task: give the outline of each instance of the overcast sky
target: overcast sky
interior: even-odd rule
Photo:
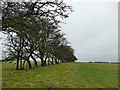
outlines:
[[[70,0],[67,0],[65,1],[71,5],[72,5],[74,12],[70,14],[70,16],[69,18],[64,20],[64,22],[67,24],[62,24],[62,29],[61,27],[62,32],[66,33],[66,37],[67,39],[71,44],[71,45],[75,50],[75,54],[79,60],[77,61],[117,61],[118,59],[118,5],[117,1],[119,0],[89,0],[89,3],[88,0],[74,0],[74,2]],[[2,48],[0,44],[0,46],[0,58],[1,60],[1,56]],[[2,36],[0,33],[0,37]],[[1,43],[2,43],[1,39],[0,42]]]
[[[79,1],[69,2],[73,7],[74,11],[73,14],[72,12],[69,18],[64,20],[65,23],[66,21],[66,24],[63,24],[61,30],[66,33],[67,40],[71,43],[72,46],[75,50],[75,54],[78,58],[79,60],[77,61],[118,61],[118,3],[116,2],[117,0],[113,2],[113,0],[104,0],[104,2],[102,1],[96,0],[96,2],[93,0],[92,0],[88,2],[87,0],[83,1],[84,0],[77,0]],[[108,2],[109,1],[111,2]]]

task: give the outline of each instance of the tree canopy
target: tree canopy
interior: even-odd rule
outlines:
[[[76,57],[74,54],[74,50],[69,44],[69,43],[64,36],[65,34],[60,32],[62,31],[60,29],[59,23],[61,23],[63,18],[67,18],[72,11],[72,7],[68,5],[62,1],[56,0],[40,0],[36,2],[2,2],[2,14],[3,12],[2,19],[2,28],[1,32],[2,32],[7,35],[7,42],[5,43],[6,49],[7,47],[4,60],[5,59],[8,61],[17,61],[16,69],[24,69],[24,64],[27,62],[29,64],[29,68],[32,68],[30,59],[32,59],[34,62],[36,67],[38,66],[37,63],[37,61],[38,57],[41,61],[41,66],[45,66],[47,63],[47,61],[49,66],[50,62],[51,62],[52,65],[54,61],[57,65],[60,62],[72,62],[78,59]]]

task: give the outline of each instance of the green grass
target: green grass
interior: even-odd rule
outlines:
[[[33,69],[19,70],[20,71],[15,70],[15,66],[13,64],[9,63],[3,63],[2,66],[2,82],[3,88],[117,88],[118,86],[118,66],[117,64],[113,64],[91,63],[84,63],[75,62],[71,63],[61,63],[57,65],[52,65],[44,67],[38,67]]]

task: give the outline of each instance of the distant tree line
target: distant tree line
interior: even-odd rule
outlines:
[[[28,63],[30,69],[31,68],[32,68],[31,58],[33,60],[36,67],[38,66],[37,59],[39,58],[41,61],[41,66],[46,66],[46,64],[51,65],[49,64],[54,64],[54,61],[57,64],[61,62],[73,62],[78,59],[76,57],[74,54],[74,50],[69,44],[64,36],[65,34],[61,32],[59,24],[60,24],[63,18],[67,18],[68,17],[70,12],[72,12],[72,7],[68,5],[62,1],[56,0],[40,0],[37,2],[2,2],[2,28],[1,32],[2,32],[7,35],[7,41],[3,44],[6,46],[6,50],[4,52],[4,60],[11,61],[16,61],[16,70],[20,69],[24,69],[25,65],[25,63]]]

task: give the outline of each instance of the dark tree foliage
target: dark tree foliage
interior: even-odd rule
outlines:
[[[16,64],[16,69],[24,69],[25,63],[27,62],[29,66],[29,68],[33,68],[32,67],[30,59],[32,59],[33,60],[36,67],[38,66],[37,61],[38,57],[41,61],[41,66],[45,66],[47,63],[47,61],[49,66],[50,62],[51,62],[52,65],[55,62],[57,65],[60,62],[72,62],[78,59],[74,56],[74,51],[68,44],[68,43],[64,37],[65,34],[61,33],[61,30],[59,30],[59,23],[62,21],[59,19],[67,18],[72,10],[71,6],[70,6],[66,4],[62,1],[56,0],[46,0],[48,1],[43,0],[39,0],[39,2],[2,2],[2,14],[3,12],[2,19],[2,32],[7,35],[7,41],[5,44],[6,48],[5,59],[8,61],[17,61]]]

